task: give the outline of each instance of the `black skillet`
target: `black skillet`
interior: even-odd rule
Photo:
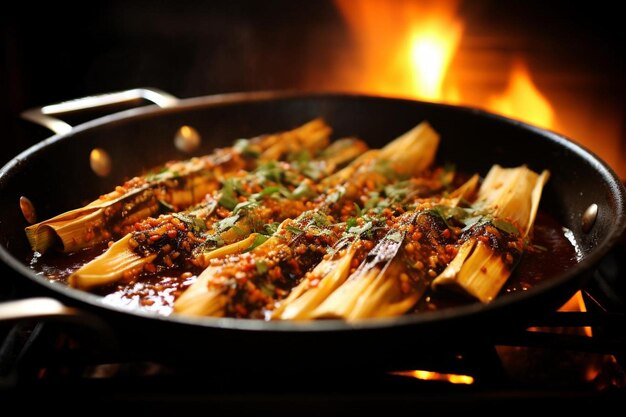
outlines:
[[[47,107],[25,113],[26,117],[55,128],[58,133],[13,158],[0,172],[0,259],[11,267],[18,280],[33,287],[47,299],[26,300],[18,312],[15,302],[0,305],[0,319],[9,320],[26,317],[63,317],[100,325],[108,332],[102,338],[117,343],[123,355],[196,361],[220,367],[272,367],[282,363],[293,367],[346,366],[380,366],[388,368],[403,365],[421,351],[468,342],[522,328],[541,315],[553,311],[581,287],[595,266],[620,237],[626,224],[625,190],[613,171],[593,153],[558,134],[476,109],[401,99],[345,94],[282,92],[241,93],[179,100],[152,89],[137,90],[69,102],[60,107]],[[215,147],[230,145],[234,139],[287,129],[321,116],[334,128],[333,137],[355,135],[364,139],[373,147],[379,147],[423,120],[428,120],[442,138],[437,158],[439,162],[453,161],[460,171],[485,173],[493,163],[509,166],[524,164],[535,170],[550,169],[551,175],[540,206],[573,232],[581,257],[579,264],[529,290],[500,297],[487,305],[475,304],[397,318],[350,323],[336,320],[309,322],[270,322],[239,319],[164,317],[105,304],[100,297],[51,282],[28,267],[29,248],[23,230],[27,224],[18,204],[22,195],[32,200],[40,220],[79,206],[141,171],[169,160],[190,157],[178,152],[172,141],[179,126],[189,125],[197,129],[203,140],[196,154],[208,153]],[[165,107],[146,106],[109,115],[71,128],[48,118],[53,113],[126,100],[140,97],[148,98]],[[112,173],[107,177],[99,177],[90,169],[89,152],[96,147],[105,149],[112,157]]]

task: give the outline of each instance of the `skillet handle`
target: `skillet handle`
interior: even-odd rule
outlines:
[[[102,345],[111,351],[117,350],[118,346],[117,339],[111,327],[103,320],[99,317],[88,312],[78,309],[66,306],[60,302],[52,298],[40,297],[34,297],[12,301],[6,301],[0,302],[0,324],[10,324],[19,322],[36,321],[48,321],[63,322],[79,326],[81,328],[86,330],[98,339]]]
[[[170,107],[176,105],[180,99],[170,94],[155,88],[137,88],[123,91],[85,97],[40,107],[29,109],[21,113],[22,118],[43,126],[51,130],[56,134],[63,134],[71,132],[73,128],[70,124],[52,116],[121,104],[139,102],[142,100],[147,100],[152,102],[160,107]]]
[[[55,299],[42,297],[32,298],[11,301],[5,301],[0,304],[0,323],[5,322],[10,322],[29,319],[34,319],[60,317],[70,317],[79,314],[77,310],[73,308],[64,305]]]

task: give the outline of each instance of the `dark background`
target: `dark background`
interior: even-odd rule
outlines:
[[[61,1],[32,4],[28,2],[10,2],[0,17],[0,117],[1,137],[0,166],[23,149],[50,135],[45,130],[20,120],[19,113],[25,109],[88,95],[145,86],[157,87],[182,98],[225,92],[273,89],[314,89],[323,83],[324,68],[330,68],[345,48],[350,48],[353,41],[332,1],[261,1],[139,0],[131,1],[112,0],[72,3]],[[583,8],[566,1],[551,2],[479,0],[462,2],[459,13],[466,22],[466,36],[502,36],[527,40],[513,45],[529,57],[529,67],[557,65],[578,74],[592,74],[595,81],[592,86],[621,108],[625,108],[624,51],[622,14],[608,1],[588,3]]]

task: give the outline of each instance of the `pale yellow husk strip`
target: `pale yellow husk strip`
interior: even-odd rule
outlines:
[[[340,180],[349,182],[357,172],[374,169],[373,164],[378,161],[385,161],[390,163],[392,169],[400,174],[417,176],[433,163],[439,142],[439,136],[427,122],[422,122],[414,128],[392,141],[380,150],[370,150],[355,160],[347,167],[327,179],[330,184]],[[174,310],[179,313],[193,315],[203,314],[212,316],[216,312],[223,314],[222,308],[225,304],[223,297],[215,293],[214,289],[209,289],[210,278],[216,271],[208,267],[175,303]],[[286,314],[285,318],[307,318],[308,311],[312,311],[329,293],[334,293],[334,289],[343,283],[348,275],[350,262],[346,260],[338,260],[335,266],[340,270],[337,274],[332,271],[324,277],[320,283],[321,288],[306,296],[303,301],[297,300],[305,295],[304,287],[297,287],[297,293],[302,293],[300,297],[294,295],[289,303],[284,303],[284,308],[279,306],[278,316]],[[292,301],[298,303],[291,310],[287,307]],[[329,265],[321,265],[320,269],[326,270]],[[193,302],[197,303],[201,306],[192,306]],[[327,283],[321,282],[329,278]],[[190,296],[185,295],[191,291]]]
[[[211,287],[210,283],[219,271],[219,267],[209,266],[199,275],[197,279],[174,303],[174,313],[195,316],[221,316],[224,314],[223,309],[228,301],[221,287]],[[239,253],[248,248],[254,241],[256,234],[254,234],[254,238],[245,247],[239,242],[226,246],[211,252],[206,255],[208,259],[217,258]],[[277,247],[282,242],[279,238],[272,237],[251,251],[266,251],[268,247]]]
[[[504,168],[498,165],[494,165],[486,177],[479,191],[477,204],[497,218],[505,220],[517,225],[523,237],[527,237],[533,226],[542,192],[544,186],[549,177],[548,170],[538,174],[524,166],[513,168]],[[433,282],[434,289],[447,288],[463,291],[484,303],[488,303],[498,294],[512,272],[503,260],[501,255],[485,244],[474,239],[470,239],[460,247],[457,255],[441,274]]]
[[[86,290],[102,285],[115,282],[122,278],[125,271],[141,270],[145,264],[152,262],[157,255],[152,255],[143,257],[133,252],[130,248],[129,243],[132,235],[129,234],[116,242],[103,254],[96,258],[91,262],[81,268],[69,277],[68,282],[71,286],[81,289]]]
[[[59,250],[66,253],[93,246],[107,238],[102,229],[108,220],[107,209],[115,204],[135,205],[132,199],[143,192],[142,201],[149,203],[147,207],[143,207],[128,216],[120,220],[120,224],[130,225],[154,214],[158,211],[158,200],[152,189],[156,186],[163,187],[170,197],[170,202],[183,207],[199,202],[204,195],[215,190],[219,185],[219,181],[231,173],[225,172],[218,166],[208,175],[197,175],[205,168],[201,158],[193,158],[186,161],[180,161],[171,166],[169,170],[183,177],[189,177],[184,189],[171,188],[161,181],[166,177],[124,192],[114,191],[96,200],[81,208],[69,211],[25,228],[25,232],[32,249],[43,253],[56,245]],[[328,145],[332,129],[321,119],[315,119],[295,129],[259,138],[254,142],[263,149],[258,159],[262,161],[277,160],[290,153],[306,149],[312,154]]]
[[[356,273],[348,278],[352,256],[349,250],[344,256],[346,263],[341,259],[330,262],[324,261],[317,267],[324,268],[323,264],[331,264],[326,268],[331,271],[319,281],[318,287],[310,289],[306,280],[297,286],[283,302],[274,314],[275,318],[288,319],[337,318],[352,320],[374,317],[385,317],[404,314],[422,297],[427,288],[427,283],[413,284],[411,293],[403,293],[400,289],[399,277],[406,272],[406,265],[396,257],[386,266],[377,266],[362,274]],[[475,193],[479,179],[477,174],[451,193],[445,201],[448,206],[456,206],[461,200],[466,199]]]

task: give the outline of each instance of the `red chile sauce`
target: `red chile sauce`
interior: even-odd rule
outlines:
[[[568,269],[577,263],[578,257],[575,247],[566,236],[565,230],[552,216],[539,211],[535,223],[532,241],[533,247],[525,252],[516,268],[499,295],[504,296],[508,293],[526,290]],[[171,313],[174,300],[194,281],[200,270],[181,270],[171,269],[148,275],[142,274],[139,279],[128,282],[121,281],[117,283],[99,287],[91,292],[104,296],[106,303],[131,307],[137,307],[167,316]],[[107,247],[103,244],[95,248],[85,250],[69,255],[51,253],[33,256],[30,260],[31,268],[40,274],[46,276],[53,281],[66,282],[68,277],[82,265],[105,251]],[[447,292],[434,292],[426,294],[413,311],[428,311],[470,303],[475,301]]]

